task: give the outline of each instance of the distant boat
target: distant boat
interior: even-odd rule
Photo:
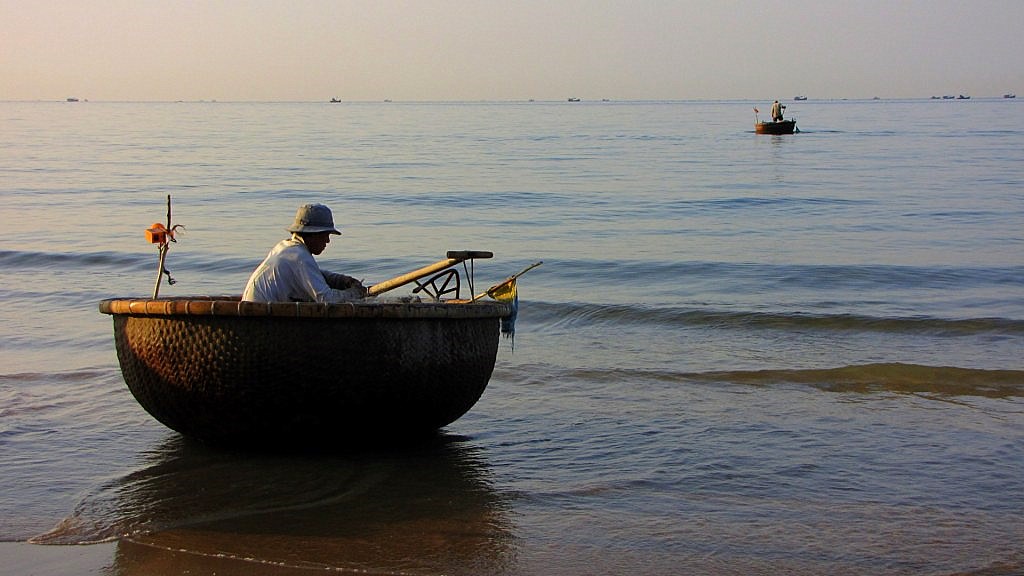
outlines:
[[[571,97],[567,99],[570,102],[580,102],[580,100],[579,98]]]
[[[964,100],[972,98],[970,96],[966,96],[962,94],[959,94],[956,99],[960,100]]]
[[[338,103],[343,102],[339,99],[335,98],[332,97],[330,101],[332,103]]]
[[[784,120],[780,121],[767,121],[755,123],[755,134],[770,134],[774,135],[787,134],[793,134],[797,129],[795,120]]]
[[[1016,95],[1013,93],[1007,93],[1003,95],[1003,98],[1008,99],[1016,98]]]
[[[942,96],[943,101],[944,100],[950,100],[955,99],[955,97],[951,95],[946,95]]]
[[[78,102],[79,100],[78,98],[70,97],[69,97],[65,100],[68,102]]]
[[[803,101],[807,100],[807,97],[805,96],[795,96],[794,99],[796,101]]]

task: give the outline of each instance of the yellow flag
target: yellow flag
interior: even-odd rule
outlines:
[[[516,278],[512,278],[487,290],[487,295],[500,302],[509,303],[513,302],[516,298],[517,294],[516,282]]]
[[[518,310],[518,303],[516,283],[516,277],[512,277],[505,281],[488,289],[485,293],[495,300],[504,303],[511,304],[511,312],[509,316],[502,319],[500,324],[502,333],[509,337],[513,336],[515,331],[515,326]]]

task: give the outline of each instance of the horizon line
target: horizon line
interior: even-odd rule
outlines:
[[[332,99],[320,100],[234,100],[206,99],[147,99],[131,100],[113,99],[109,100],[69,97],[61,99],[42,98],[32,99],[0,99],[0,103],[132,103],[136,104],[151,103],[171,104],[175,103],[270,104],[318,104],[322,103],[337,104],[353,104],[396,103],[419,104],[456,103],[564,103],[569,104],[592,103],[656,103],[715,102],[763,102],[768,100],[761,98],[649,98],[625,99],[599,98],[590,99],[573,97],[561,99],[416,99],[363,99],[341,100]],[[1003,95],[974,97],[962,95],[899,97],[841,97],[813,98],[809,97],[778,99],[787,102],[887,101],[928,100],[967,100],[1014,99],[1008,93]]]

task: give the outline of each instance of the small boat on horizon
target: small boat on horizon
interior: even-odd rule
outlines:
[[[796,101],[806,101],[807,99],[807,97],[802,95],[797,95],[799,96],[795,96],[794,99]]]
[[[1016,95],[1013,93],[1007,93],[1003,95],[1004,100],[1005,99],[1009,99],[1016,98]]]

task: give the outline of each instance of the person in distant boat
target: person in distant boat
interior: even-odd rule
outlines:
[[[367,296],[367,289],[360,280],[345,275],[321,270],[314,257],[322,253],[330,241],[330,236],[342,234],[335,227],[331,210],[326,205],[313,203],[301,206],[297,211],[294,222],[287,230],[292,236],[275,245],[263,262],[256,268],[248,280],[241,300],[256,302],[321,302],[326,303],[356,300]]]
[[[771,108],[771,114],[772,120],[778,122],[783,120],[783,113],[787,106],[780,104],[779,100],[775,100]]]

